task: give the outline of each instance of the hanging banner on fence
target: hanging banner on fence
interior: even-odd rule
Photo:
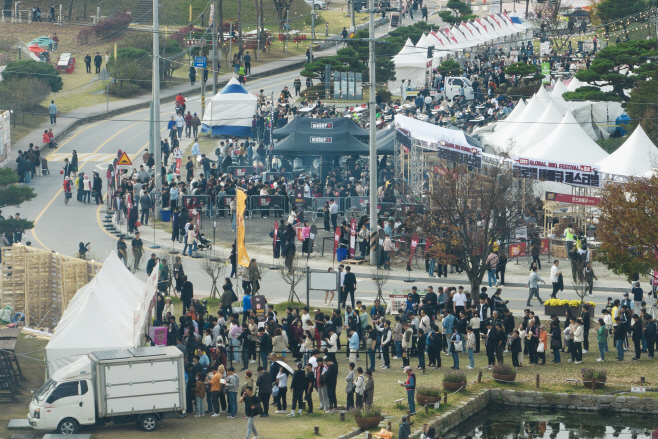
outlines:
[[[341,233],[341,231],[340,227],[337,227],[335,231],[334,240],[334,244],[333,259],[335,262],[336,254],[337,250],[339,245]]]
[[[520,257],[524,257],[529,255],[528,249],[529,243],[527,242],[521,242],[519,243],[513,243],[508,245],[508,251],[510,259]],[[549,247],[550,243],[548,238],[539,239],[541,243],[540,248],[540,254],[549,254]]]
[[[515,258],[522,257],[526,256],[526,244],[524,243],[517,243],[513,244],[509,244],[508,248],[509,252],[509,259]]]
[[[514,158],[513,173],[515,178],[521,178],[536,179],[587,187],[600,187],[600,167],[593,165],[587,165],[562,162],[553,162],[545,160],[540,160],[524,158],[516,156]]]
[[[432,246],[432,242],[431,239],[426,239],[425,245],[424,247],[424,251],[427,252],[430,248]]]
[[[350,222],[350,235],[349,254],[350,258],[354,257],[355,253],[356,245],[356,228],[357,222],[356,218],[352,218]]]
[[[454,162],[477,168],[482,168],[482,162],[481,149],[469,146],[465,146],[443,141],[442,141],[437,144],[432,143],[430,147],[436,147],[438,154],[438,158],[446,160],[450,162]]]
[[[245,211],[247,197],[244,191],[238,190],[236,194],[237,208],[237,213],[236,217],[237,223],[237,264],[245,267],[249,267],[250,260],[246,250],[245,243],[244,211]]]
[[[412,236],[410,248],[409,264],[411,264],[413,256],[415,252],[418,245],[419,239],[418,235],[415,232],[413,236]]]
[[[546,192],[546,200],[551,201],[559,202],[582,205],[595,206],[600,205],[601,198],[597,197],[580,196],[564,194],[552,192]]]
[[[275,220],[274,224],[273,239],[273,251],[276,251],[276,243],[278,235],[278,227],[279,229],[278,221]]]
[[[176,159],[175,172],[175,174],[180,175],[181,167],[181,159]]]

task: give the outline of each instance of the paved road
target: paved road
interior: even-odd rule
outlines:
[[[73,200],[65,207],[61,183],[63,177],[59,174],[64,158],[69,157],[74,149],[79,155],[79,169],[88,174],[93,170],[104,171],[119,149],[128,152],[137,167],[141,162],[141,152],[148,147],[148,110],[139,110],[107,120],[83,126],[65,139],[49,158],[50,175],[32,180],[38,197],[16,209],[23,217],[36,220],[35,228],[27,234],[35,246],[71,255],[75,254],[79,242],[91,242],[92,253],[103,261],[116,246],[116,237],[107,233],[101,225],[102,214],[106,211],[105,206],[84,205]],[[294,71],[247,82],[246,88],[253,94],[264,88],[266,94],[274,93],[276,96],[285,85],[292,89],[292,84],[299,71]],[[283,282],[278,271],[273,270],[266,274],[263,281],[263,290],[267,297],[278,301],[287,298],[290,287]],[[200,270],[199,262],[187,259],[186,271],[195,284],[198,295],[206,295],[210,288],[209,278]],[[505,296],[511,299],[511,309],[520,312],[524,307],[527,294],[524,288],[505,288]],[[370,279],[360,278],[357,295],[360,300],[371,302],[376,295],[376,287]],[[161,107],[161,130],[165,131],[166,123],[174,113],[174,104],[166,104]],[[399,280],[390,280],[384,290],[388,292],[406,289],[412,285]],[[419,289],[429,285],[440,286],[440,281],[426,279],[425,273],[415,272]],[[324,304],[324,291],[311,291],[311,305],[320,305]],[[189,111],[200,112],[200,96],[192,96],[188,101]],[[305,289],[303,285],[296,290],[305,301]],[[381,36],[389,28],[385,27],[377,31],[377,36]],[[218,222],[218,227],[226,227],[228,222]],[[265,262],[271,255],[262,255]],[[140,276],[147,277],[141,271]],[[147,241],[149,236],[142,236]],[[464,278],[464,285],[468,284]]]

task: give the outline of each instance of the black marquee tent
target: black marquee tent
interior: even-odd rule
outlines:
[[[272,152],[276,155],[312,156],[349,155],[355,154],[362,155],[369,155],[369,146],[358,139],[348,132],[336,130],[335,132],[318,130],[317,134],[304,132],[295,132],[291,134],[283,140],[275,144]]]
[[[312,118],[301,116],[296,116],[290,123],[279,129],[274,130],[272,137],[276,140],[284,139],[294,133],[302,133],[317,136],[317,135],[331,137],[333,133],[346,132],[359,140],[368,142],[369,136],[369,131],[359,126],[349,118],[345,117],[333,118]]]

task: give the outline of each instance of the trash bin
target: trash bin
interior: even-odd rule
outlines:
[[[336,258],[338,262],[340,262],[346,259],[347,259],[347,248],[338,248],[336,251]]]
[[[164,222],[169,222],[171,219],[171,210],[167,209],[163,209],[162,211],[161,209],[161,221]]]

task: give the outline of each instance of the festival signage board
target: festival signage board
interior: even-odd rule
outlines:
[[[544,181],[549,181],[584,187],[600,187],[601,183],[600,174],[600,168],[595,165],[578,164],[556,161],[551,161],[540,159],[533,159],[518,157],[514,157],[513,173],[516,178],[538,179]]]
[[[583,205],[590,206],[596,206],[600,205],[601,200],[599,197],[595,197],[581,196],[551,192],[546,192],[546,201],[552,201],[573,204]]]

